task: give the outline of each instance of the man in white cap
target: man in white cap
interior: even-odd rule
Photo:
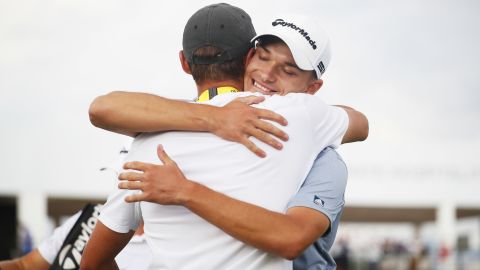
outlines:
[[[249,91],[256,91],[270,95],[274,94],[285,95],[291,92],[302,92],[312,94],[319,90],[323,83],[321,78],[327,67],[330,61],[331,55],[329,41],[328,37],[322,28],[313,20],[306,17],[297,16],[292,19],[281,18],[272,20],[265,30],[254,38],[254,41],[260,41],[257,45],[257,50],[255,55],[251,61],[247,64],[247,69],[245,81],[245,89]],[[284,73],[278,72],[277,77],[265,78],[268,74],[264,72],[261,74],[264,78],[250,78],[255,75],[255,68],[261,72],[269,69],[273,72],[276,72],[267,65],[275,64],[268,60],[275,60],[276,64],[281,64],[273,68],[283,69]],[[298,89],[299,82],[291,78],[301,71],[311,71],[311,76],[304,78],[304,84],[308,86],[304,89]],[[270,82],[271,79],[275,79],[275,82]],[[276,85],[273,88],[269,85]]]
[[[166,250],[164,249],[159,253],[164,252],[167,254],[159,254],[157,255],[163,256],[164,261],[160,260],[157,264],[163,264],[168,265],[169,261],[171,262],[169,263],[175,263],[174,267],[171,268],[176,269],[176,266],[180,268],[184,267],[188,268],[188,263],[197,263],[196,267],[202,267],[202,268],[206,267],[206,269],[211,268],[216,268],[213,265],[219,266],[220,268],[223,266],[228,267],[226,266],[235,268],[236,267],[239,269],[248,269],[242,267],[267,267],[269,266],[273,268],[271,269],[279,269],[275,267],[279,267],[281,265],[285,266],[286,264],[283,262],[269,256],[269,255],[262,253],[256,253],[260,251],[255,251],[251,250],[246,246],[243,245],[241,249],[243,251],[247,250],[247,253],[245,253],[239,252],[246,256],[248,253],[248,256],[242,258],[249,258],[248,261],[243,261],[239,262],[238,260],[238,249],[236,250],[237,252],[231,253],[229,254],[228,258],[232,260],[233,261],[225,261],[226,257],[220,256],[219,255],[221,262],[220,261],[219,263],[218,258],[207,257],[209,256],[207,254],[204,262],[203,260],[202,263],[198,264],[199,262],[197,256],[195,256],[195,251],[190,250],[189,252],[193,252],[191,257],[188,261],[182,261],[179,266],[178,264],[178,259],[176,262],[172,262],[171,259],[166,257],[171,257],[172,253],[174,256],[179,254],[177,249],[176,252],[178,253],[174,253],[168,252],[171,250]],[[275,73],[278,72],[282,76],[291,76],[296,78],[293,80],[298,80],[302,81],[302,79],[304,83],[310,82],[312,78],[308,80],[304,80],[311,75],[310,73],[306,74],[309,76],[305,76],[306,73],[302,73],[295,65],[293,60],[293,67],[292,65],[292,61],[288,62],[283,62],[279,65],[278,61],[274,59],[274,61],[271,65],[275,67]],[[226,193],[233,196],[239,196],[236,198],[251,202],[252,203],[256,203],[266,208],[275,211],[270,211],[272,215],[276,215],[280,216],[277,218],[283,218],[281,214],[273,212],[276,211],[281,211],[283,210],[277,207],[283,203],[279,203],[279,204],[275,206],[270,204],[272,200],[274,205],[276,202],[278,203],[279,198],[273,198],[274,196],[269,194],[272,198],[266,198],[269,200],[266,200],[266,201],[260,198],[260,199],[254,195],[254,198],[250,197],[248,197],[252,195],[245,193],[235,194],[235,192],[224,192]],[[191,210],[196,213],[205,218],[214,224],[225,230],[225,228],[220,225],[222,224],[217,224],[217,222],[222,222],[221,220],[221,216],[217,216],[217,221],[213,220],[213,223],[211,219],[215,219],[215,217],[211,218],[205,217],[209,215],[207,214],[202,215],[202,210],[195,209],[196,206],[190,207],[182,202],[179,198],[179,196],[175,196],[171,198],[166,198],[164,197],[158,201],[154,197],[148,198],[148,194],[146,198],[146,196],[141,196],[147,194],[147,192],[143,194],[137,195],[133,195],[134,200],[138,199],[143,200],[150,200],[151,198],[155,199],[152,201],[154,201],[166,204],[180,204],[186,206]],[[269,79],[266,77],[261,77],[260,74],[259,77],[254,80],[252,79],[251,83],[254,87],[258,87],[260,89],[264,91],[269,91],[273,92],[274,91],[287,93],[285,92],[293,90],[295,89],[290,89],[288,84],[276,84],[275,82],[275,78],[271,78]],[[161,171],[162,169],[173,170],[173,172],[179,172],[178,169],[165,154],[162,149],[159,149],[158,154],[159,156],[165,164],[165,166],[160,166],[156,167],[157,171]],[[278,173],[283,174],[287,172],[281,172],[281,170],[270,170],[272,169],[266,171],[270,172],[268,173],[264,170],[262,176],[253,177],[253,179],[257,180],[270,178],[271,179],[275,179],[279,181],[274,184],[275,188],[270,190],[272,190],[277,191],[277,183],[279,186],[281,181],[280,181],[278,177],[276,179],[274,175],[271,175],[271,173]],[[319,89],[321,85],[320,79],[316,77],[315,76],[313,81],[315,81],[313,85],[307,84],[303,85],[306,87],[301,88],[302,92],[309,92],[313,93],[314,91]],[[255,243],[255,239],[254,239],[256,236],[252,231],[251,240],[250,242],[248,239],[242,239],[242,234],[241,230],[246,228],[239,228],[240,230],[239,235],[236,235],[236,233],[231,231],[226,230],[229,233],[238,238],[242,240],[251,243],[252,245],[259,246],[259,244],[262,249],[261,244]],[[312,204],[324,206],[325,204],[325,200],[328,200],[328,198],[321,198],[323,197],[316,198],[313,193],[311,197],[310,195],[308,199],[309,204]],[[147,135],[137,141],[141,142],[137,144],[140,149],[142,147],[139,145],[146,145],[150,147],[151,148],[155,141],[156,143],[156,141]],[[318,226],[322,227],[323,225],[324,229],[323,231],[312,233],[316,235],[324,233],[330,226],[328,219],[326,220],[326,224],[324,224],[325,222],[325,215],[321,214],[324,218],[324,220],[320,221],[315,221],[318,223],[323,223],[321,224],[316,224],[316,231]],[[211,194],[216,192],[202,185],[200,185],[196,187],[201,189],[194,189],[202,193],[196,193],[201,197],[205,198],[204,194],[208,193]],[[139,181],[143,181],[143,179],[137,177],[140,176],[133,173],[128,173],[130,174],[123,174],[124,179]],[[131,164],[126,167],[130,166],[134,169],[138,169],[146,172],[150,169],[149,168],[145,167],[139,163],[129,163]],[[182,174],[178,174],[176,175],[180,177],[176,179],[180,179],[180,181],[185,181],[183,182],[178,182],[175,184],[184,183],[188,183],[182,187],[189,186],[191,187],[192,182],[185,179]],[[213,200],[217,202],[216,206],[221,208],[221,204],[217,203],[225,199],[221,194],[217,193],[216,194],[217,197],[212,197]],[[228,167],[232,173],[239,169],[243,169],[245,170],[244,176],[248,179],[249,175],[249,171],[248,169],[244,169],[244,167],[243,166],[239,168],[232,168]],[[234,214],[240,217],[244,217],[248,218],[249,217],[249,213],[245,213],[244,211],[239,211],[241,212],[234,212]],[[317,215],[318,217],[317,211],[313,210],[312,211],[306,210],[310,213],[304,218],[309,219],[313,215]],[[250,183],[252,186],[249,188],[256,187],[259,189],[256,196],[259,196],[258,192],[261,192],[262,188],[267,188],[262,186],[262,187],[258,186],[258,182],[256,186],[255,183]],[[270,157],[267,159],[275,159],[275,156],[277,156],[279,152],[274,152],[270,151],[268,156]],[[191,175],[186,175],[189,176],[195,177],[193,172],[191,171],[195,171],[196,170],[191,168],[186,170],[186,173]],[[220,186],[215,186],[215,183],[209,183],[211,188],[212,186],[215,188],[220,191],[222,191],[222,188],[221,184],[220,182]],[[228,161],[228,159],[223,158],[225,159],[220,162],[215,163],[217,164],[219,168],[223,168],[225,166],[222,166],[223,162]],[[183,161],[184,162],[178,160],[175,156],[177,156],[180,154],[174,152],[174,157],[180,165],[181,164],[185,162]],[[252,76],[249,78],[254,78],[258,72],[255,68],[252,72]],[[190,240],[192,240],[191,237],[193,237],[197,240],[199,240],[194,237],[196,236],[191,235],[184,230],[183,233],[188,235]],[[281,152],[286,151],[292,151],[292,148],[287,145],[286,145],[285,149]],[[273,59],[265,59],[265,57],[260,57],[259,60],[262,61],[269,61]],[[238,201],[234,201],[233,204],[228,204],[231,205],[240,204],[241,206],[242,202]],[[298,213],[298,211],[302,211],[302,209],[297,209],[300,208],[305,208],[305,206],[303,207],[295,207],[297,211],[292,211]],[[235,149],[238,150],[234,153],[238,153],[241,157],[243,155],[239,149]],[[226,246],[225,245],[225,250],[223,250],[223,253],[227,252],[228,254],[228,251],[224,251],[227,250],[232,250]],[[294,153],[289,152],[291,153],[285,153],[290,155],[290,157],[295,157]],[[148,212],[153,209],[148,208],[151,206],[145,206],[147,211]],[[309,145],[310,149],[312,147],[318,146],[317,147],[320,145],[312,144],[314,145]],[[133,154],[132,159],[133,159],[137,158],[141,156],[135,156],[135,154]],[[137,185],[133,185],[132,188],[134,189],[140,187]],[[158,223],[154,223],[157,221],[153,220],[151,222],[156,225],[161,225]],[[314,118],[319,116],[315,114],[309,116]],[[297,136],[292,135],[291,138],[291,142],[288,144],[292,143],[293,138]],[[170,211],[167,209],[172,209],[167,207],[168,208],[163,208],[163,211]],[[148,230],[148,218],[144,221],[146,221],[147,225],[147,232]],[[153,162],[151,155],[148,161]],[[217,178],[218,176],[212,175],[214,176],[208,176],[209,177]],[[177,208],[174,208],[173,207],[174,211],[181,210]],[[280,188],[277,193],[282,193],[281,189]],[[197,243],[200,241],[190,241],[193,243]],[[265,44],[265,48],[268,53],[268,48]],[[228,177],[228,174],[224,174],[223,177]],[[147,214],[143,211],[144,216],[146,214],[149,218],[149,214]],[[234,156],[230,157],[229,158],[237,159],[235,158],[237,157]],[[187,214],[189,212],[180,212],[183,214]],[[207,240],[207,239],[201,238],[207,242],[212,243],[208,241]],[[311,123],[315,126],[315,120]],[[208,237],[208,234],[204,235],[202,236],[204,237]],[[330,128],[335,129],[333,124]],[[313,238],[310,243],[314,241],[316,239],[314,238]],[[290,241],[289,239],[285,239],[285,242]],[[195,146],[189,144],[190,148]],[[201,222],[200,220],[196,219],[196,222]],[[202,225],[198,225],[201,223],[195,224],[198,226],[204,226]],[[205,252],[204,248],[199,250]],[[269,168],[268,165],[264,164],[262,165],[266,165],[265,167]],[[284,255],[288,257],[293,256],[291,255]],[[265,174],[270,174],[268,178]],[[170,175],[164,175],[164,177],[168,177]],[[240,183],[240,181],[235,181],[235,183]],[[225,242],[226,243],[230,243],[231,238],[229,241]],[[147,191],[147,190],[143,188],[141,188],[142,190]],[[290,132],[295,132],[294,130],[290,130]],[[294,223],[293,228],[297,226]],[[171,213],[169,214],[172,214],[175,216],[175,213]],[[162,247],[161,243],[158,247]],[[309,125],[310,129],[313,126]],[[196,225],[192,230],[195,230]],[[263,248],[268,250],[268,247]],[[320,151],[318,150],[315,152],[317,153]],[[339,157],[335,156],[334,157],[338,159],[338,158]],[[223,191],[228,191],[228,187],[227,189]],[[182,194],[185,195],[185,192],[181,193]],[[179,195],[180,193],[176,193],[176,195]],[[263,209],[262,211],[268,211],[264,209]],[[191,250],[192,247],[187,248]],[[201,176],[206,177],[208,177],[204,175],[203,175]],[[292,67],[292,70],[288,69]],[[316,129],[316,132],[320,131]],[[176,134],[177,137],[180,134]],[[218,152],[221,149],[217,149]],[[230,165],[234,165],[236,163],[234,163]],[[340,163],[341,166],[344,163]],[[345,170],[344,166],[342,170]],[[204,182],[203,182],[203,184],[208,184]],[[173,193],[169,193],[171,194],[175,194],[175,192]],[[258,236],[262,237],[262,234]],[[293,247],[294,250],[297,247]],[[217,253],[220,250],[216,250]],[[234,175],[232,178],[235,179]],[[142,205],[142,210],[144,210],[143,207]],[[298,230],[295,228],[295,232],[296,231]],[[251,58],[253,63],[253,58]],[[270,100],[266,100],[268,101],[264,103],[266,103]],[[190,217],[191,217],[189,213],[188,215]],[[274,251],[273,251],[275,253],[279,253]],[[206,207],[207,210],[209,207]],[[304,104],[304,106],[308,106]],[[267,106],[268,109],[268,105],[264,105]],[[335,122],[337,121],[334,121],[331,123]],[[183,143],[187,143],[186,141]],[[301,147],[299,146],[299,148],[303,148]],[[170,152],[170,148],[168,148],[169,150]],[[184,169],[183,167],[182,165],[182,169]],[[207,168],[210,166],[206,166]],[[290,170],[294,170],[293,168]],[[212,174],[211,172],[208,174]],[[193,179],[197,179],[199,178],[195,178]],[[308,220],[305,222],[309,222]],[[167,229],[169,228],[165,228],[163,229]],[[159,232],[155,230],[157,233]],[[194,247],[192,248],[196,250]],[[291,124],[289,125],[292,125],[292,121]],[[216,200],[219,199],[220,201]],[[219,235],[214,234],[217,236]],[[222,101],[225,102],[225,100]],[[222,104],[222,102],[219,103]],[[165,140],[168,141],[168,139]],[[190,191],[192,191],[191,188]],[[216,216],[216,214],[213,215]],[[302,120],[304,121],[305,119]],[[211,162],[206,162],[209,163]],[[179,185],[174,185],[177,186]],[[277,195],[279,194],[274,194]],[[208,210],[206,211],[209,212]],[[175,224],[178,225],[180,224]],[[235,256],[233,257],[230,256]]]
[[[256,37],[256,53],[247,65],[245,80],[245,88],[267,94],[286,94],[299,85],[291,82],[288,77],[295,76],[303,70],[312,70],[305,91],[312,94],[322,86],[323,82],[321,78],[329,63],[331,54],[327,35],[315,21],[299,16],[287,18],[284,17],[273,19],[264,32]],[[294,269],[335,269],[336,265],[329,251],[334,242],[344,204],[344,195],[347,177],[346,167],[339,155],[333,150],[328,148],[320,154],[320,158],[314,166],[318,166],[316,170],[312,169],[303,186],[294,198],[290,201],[288,206],[289,210],[301,207],[305,212],[314,210],[312,217],[322,219],[321,214],[323,214],[324,228],[317,227],[317,232],[321,232],[316,240],[309,239],[310,245],[299,255],[298,251],[301,247],[294,252]],[[296,235],[305,235],[301,233],[297,230]],[[292,233],[289,238],[296,234]],[[313,232],[310,236],[316,235]]]

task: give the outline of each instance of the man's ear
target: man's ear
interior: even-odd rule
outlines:
[[[179,53],[179,57],[182,68],[186,74],[191,74],[191,71],[190,66],[183,52],[183,50],[182,49]]]
[[[323,84],[323,80],[321,79],[316,79],[311,81],[306,90],[306,93],[314,95],[312,94],[314,94],[321,88]]]
[[[255,53],[255,48],[250,48],[245,58],[245,67],[248,66],[249,63],[253,57]]]

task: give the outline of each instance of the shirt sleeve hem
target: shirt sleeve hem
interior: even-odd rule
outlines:
[[[110,229],[118,233],[127,233],[132,229],[134,229],[127,226],[118,225],[113,219],[110,219],[105,216],[100,215],[99,219],[98,220],[102,222],[102,224],[109,228]]]
[[[287,206],[288,208],[289,209],[295,207],[304,207],[312,209],[322,213],[323,214],[329,219],[330,225],[332,224],[334,219],[326,209],[319,208],[319,206],[313,203],[296,202],[292,202]]]

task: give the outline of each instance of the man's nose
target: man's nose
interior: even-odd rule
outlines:
[[[261,78],[263,82],[267,82],[270,83],[275,81],[276,80],[274,72],[274,68],[273,65],[266,65],[261,75]]]

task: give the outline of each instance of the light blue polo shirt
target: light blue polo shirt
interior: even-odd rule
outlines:
[[[343,208],[345,202],[344,197],[348,174],[346,165],[337,152],[332,147],[326,147],[317,157],[311,170],[296,196],[288,203],[288,208],[301,206],[312,208],[325,214],[329,218],[331,226],[324,235],[305,250],[299,257],[294,260],[293,265],[293,270],[335,269],[336,265],[329,251],[334,242]]]

